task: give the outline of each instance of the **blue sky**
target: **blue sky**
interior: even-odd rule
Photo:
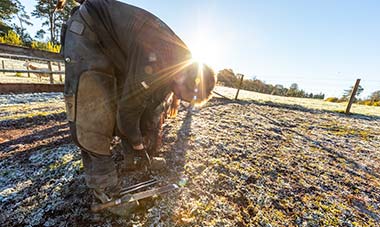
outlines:
[[[365,88],[362,96],[367,96],[375,90],[380,90],[380,1],[374,0],[364,0],[360,1],[348,0],[294,0],[290,1],[280,0],[257,1],[253,0],[165,0],[159,1],[141,0],[122,1],[145,9],[155,14],[168,24],[188,45],[198,57],[218,70],[225,68],[230,68],[249,77],[254,77],[272,84],[282,84],[289,87],[291,83],[296,83],[307,92],[322,92],[329,96],[341,96],[344,90],[353,85],[357,77],[362,79],[361,85]],[[28,11],[32,10],[35,1],[22,0]],[[28,30],[34,35],[41,23],[34,19],[35,25]]]

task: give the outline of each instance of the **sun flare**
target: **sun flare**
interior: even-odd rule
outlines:
[[[214,68],[217,63],[218,59],[218,50],[215,44],[213,44],[210,42],[203,41],[198,41],[193,45],[189,46],[192,54],[192,61],[197,62],[201,64],[206,64],[213,68]]]

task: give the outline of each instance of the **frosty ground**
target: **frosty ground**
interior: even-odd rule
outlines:
[[[150,174],[145,172],[133,173],[123,176],[136,181],[153,177],[172,182],[186,182],[179,190],[155,199],[153,203],[139,210],[128,218],[120,218],[107,214],[92,214],[89,210],[92,199],[84,184],[83,173],[79,150],[71,141],[65,116],[62,95],[56,94],[0,96],[0,106],[2,113],[0,117],[0,223],[4,226],[379,226],[380,218],[380,118],[375,116],[354,115],[348,116],[335,112],[308,109],[299,106],[251,101],[232,101],[215,97],[204,108],[192,110],[182,106],[178,118],[166,120],[164,128],[164,142],[160,153],[169,161],[166,170]]]

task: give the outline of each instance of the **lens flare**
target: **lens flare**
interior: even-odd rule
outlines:
[[[218,65],[220,51],[216,43],[208,42],[206,41],[208,40],[199,39],[194,43],[189,45],[191,52],[192,56],[192,60],[193,62],[197,62],[201,65],[206,64],[212,68],[215,68],[216,65]]]

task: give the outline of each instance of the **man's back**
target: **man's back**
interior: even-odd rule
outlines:
[[[140,74],[138,68],[145,68],[148,74],[154,74],[179,63],[191,59],[191,54],[187,47],[181,39],[163,22],[159,18],[143,9],[117,1],[111,0],[87,0],[84,4],[93,22],[92,28],[98,36],[105,52],[113,61],[120,72],[135,75]],[[137,71],[130,70],[137,67]]]

